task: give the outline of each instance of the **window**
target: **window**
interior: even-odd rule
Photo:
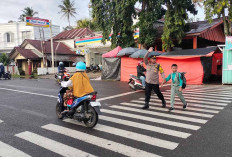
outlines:
[[[6,33],[6,38],[7,42],[11,42],[11,40],[10,33]]]
[[[30,39],[30,31],[23,31],[22,34],[22,41],[24,41],[26,39]]]
[[[8,33],[5,33],[5,40],[8,44],[9,43],[14,41],[14,34],[10,32],[6,32]]]

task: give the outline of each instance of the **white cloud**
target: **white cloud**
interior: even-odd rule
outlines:
[[[59,25],[62,27],[61,28],[66,26],[69,24],[68,23],[67,19],[63,18],[61,18],[62,14],[58,14],[59,10],[58,5],[62,4],[61,3],[61,0],[5,0],[0,0],[0,13],[1,17],[0,19],[0,23],[6,23],[11,20],[16,21],[18,21],[19,16],[21,15],[22,11],[25,7],[32,7],[34,10],[39,12],[38,17],[52,20],[54,24]],[[71,18],[71,25],[75,26],[76,24],[76,20],[89,17],[88,4],[90,0],[74,0],[75,2],[75,6],[77,9],[77,13],[76,18]]]

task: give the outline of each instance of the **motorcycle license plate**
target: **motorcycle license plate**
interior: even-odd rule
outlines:
[[[90,102],[90,105],[93,107],[97,106],[101,106],[101,103],[99,102]]]

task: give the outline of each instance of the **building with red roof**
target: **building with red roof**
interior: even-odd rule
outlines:
[[[39,40],[32,40],[26,39],[19,47],[15,47],[11,52],[9,55],[10,59],[14,61],[18,67],[20,71],[24,71],[26,75],[30,75],[32,71],[38,70],[36,69],[39,68],[51,67],[51,63],[52,59],[51,54],[51,42],[49,41],[44,41],[43,43]],[[53,44],[54,52],[54,56],[55,66],[57,66],[58,62],[62,61],[66,67],[71,67],[73,62],[84,61],[84,59],[83,55],[79,55],[65,44],[61,42],[54,42]]]

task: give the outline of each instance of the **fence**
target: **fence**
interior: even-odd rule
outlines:
[[[5,66],[5,71],[9,71],[12,75],[13,74],[19,75],[19,71],[17,66]]]
[[[55,74],[53,73],[53,69],[49,67],[50,68],[37,68],[37,71],[38,75]],[[74,73],[75,71],[75,67],[65,67],[69,72]],[[58,69],[56,66],[55,68],[55,73],[59,72],[58,71]]]

